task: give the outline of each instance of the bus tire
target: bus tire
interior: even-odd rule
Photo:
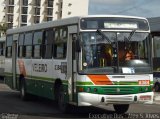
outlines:
[[[25,80],[26,79],[22,78],[20,80],[20,98],[24,101],[28,100],[28,96],[26,92],[26,85]]]
[[[160,83],[156,83],[154,87],[154,91],[157,92],[159,92],[160,90]]]
[[[69,105],[65,100],[65,95],[63,85],[60,85],[58,89],[58,106],[59,110],[63,113],[68,113],[69,111]]]
[[[123,114],[128,111],[129,107],[129,104],[114,104],[113,106],[117,114]]]
[[[57,79],[56,81],[53,89],[54,89],[54,98],[55,102],[58,102],[58,97],[60,84],[61,86],[62,84],[61,82],[60,79]]]

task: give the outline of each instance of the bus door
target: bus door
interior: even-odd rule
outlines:
[[[77,34],[77,26],[75,25],[73,26],[69,26],[68,28],[69,36],[68,51],[67,65],[67,69],[68,85],[69,101],[70,102],[75,102],[76,98],[76,82],[77,76],[76,65],[77,67],[76,62],[76,57],[75,46],[75,42]]]
[[[18,38],[18,34],[14,34],[13,37],[12,51],[12,67],[13,81],[13,89],[17,89],[18,88],[17,85],[18,87],[17,82],[16,70],[16,66],[17,52],[17,44]]]

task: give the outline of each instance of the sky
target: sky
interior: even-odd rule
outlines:
[[[122,15],[126,15],[137,16],[149,18],[152,17],[160,17],[160,0],[89,0],[89,15],[98,14],[105,14]]]

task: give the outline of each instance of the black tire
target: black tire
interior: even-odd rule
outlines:
[[[63,113],[69,113],[70,109],[69,110],[70,107],[66,100],[65,94],[64,91],[63,85],[60,85],[58,89],[58,106],[59,110]]]
[[[128,111],[129,107],[129,104],[114,104],[113,106],[116,112],[116,113],[121,114],[123,114]]]
[[[57,85],[59,84],[56,85],[55,84],[54,93],[55,99],[54,97],[55,102],[58,102],[59,88],[59,85],[61,85],[61,84]]]
[[[160,84],[158,83],[156,83],[154,87],[154,91],[157,92],[159,92],[160,90]]]
[[[24,101],[28,100],[28,94],[26,92],[26,86],[25,79],[23,78],[21,79],[20,80],[20,98]]]

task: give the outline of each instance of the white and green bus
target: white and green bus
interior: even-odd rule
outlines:
[[[63,111],[67,110],[70,104],[81,106],[93,106],[113,104],[115,111],[119,113],[125,113],[128,109],[130,104],[137,103],[148,104],[152,104],[153,100],[153,95],[152,88],[153,84],[152,65],[152,54],[150,31],[149,25],[147,19],[139,17],[112,15],[92,15],[94,16],[76,17],[69,18],[37,24],[30,26],[26,26],[19,28],[7,30],[5,68],[5,83],[9,85],[12,88],[20,91],[21,98],[25,100],[31,94],[57,100],[59,108]],[[126,53],[131,49],[133,54],[131,58],[126,60]]]

